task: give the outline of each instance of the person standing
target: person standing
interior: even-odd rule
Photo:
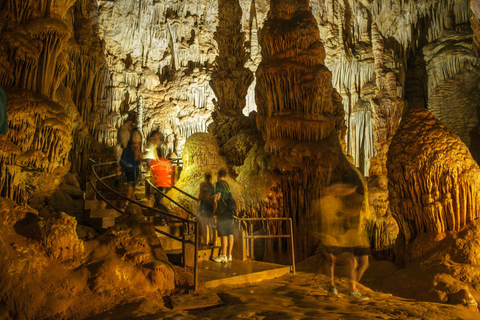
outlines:
[[[224,263],[232,261],[232,251],[234,242],[233,229],[233,217],[236,205],[232,195],[230,191],[230,187],[225,179],[227,175],[225,170],[221,169],[218,173],[218,180],[215,187],[215,200],[217,208],[216,212],[217,218],[217,231],[221,241],[221,251],[218,257],[212,260],[216,262]]]
[[[139,165],[141,160],[141,139],[136,138],[139,133],[134,131],[132,134],[127,146],[123,151],[120,160],[120,164],[125,174],[127,182],[127,198],[129,199],[133,199],[136,182],[140,174],[140,169]],[[127,199],[125,207],[130,203]]]
[[[215,232],[213,227],[214,223],[214,196],[215,188],[212,183],[212,175],[208,172],[205,176],[205,180],[201,182],[200,186],[199,197],[200,202],[199,209],[199,221],[201,229],[200,243],[210,245],[214,245],[215,241]]]

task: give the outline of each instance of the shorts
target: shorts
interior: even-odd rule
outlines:
[[[201,224],[206,226],[209,225],[214,225],[215,221],[215,220],[214,216],[206,216],[200,215],[198,218],[198,220]]]
[[[353,254],[353,255],[358,257],[367,255],[371,254],[371,249],[368,247],[358,247],[360,246],[352,247],[346,247],[330,246],[326,246],[324,247],[326,252],[335,256],[348,252]]]
[[[228,219],[224,220],[217,220],[217,229],[218,235],[219,237],[223,237],[231,235],[233,235],[233,229],[234,231],[233,222],[233,218],[232,220]]]

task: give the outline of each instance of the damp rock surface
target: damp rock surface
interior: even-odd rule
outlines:
[[[103,235],[89,241],[81,240],[77,234],[77,223],[74,218],[61,212],[46,218],[40,217],[36,211],[30,208],[19,206],[9,199],[0,198],[0,252],[1,259],[0,276],[0,295],[2,303],[0,314],[2,319],[80,319],[113,308],[117,305],[136,301],[142,297],[153,296],[159,298],[175,288],[175,272],[170,264],[150,223],[131,216],[125,216],[119,224]]]
[[[256,284],[241,286],[226,286],[218,287],[214,291],[222,300],[224,304],[213,308],[184,311],[179,310],[175,311],[155,301],[143,301],[137,305],[124,306],[118,309],[89,318],[89,320],[106,319],[143,319],[147,320],[180,318],[187,319],[230,319],[235,318],[258,319],[337,319],[341,318],[356,319],[413,319],[417,318],[434,319],[478,319],[478,312],[462,305],[465,295],[464,291],[452,296],[453,304],[444,304],[414,300],[410,296],[393,293],[380,287],[381,283],[387,282],[382,276],[396,269],[393,265],[388,263],[380,264],[373,263],[372,272],[366,275],[368,282],[367,286],[359,285],[358,290],[369,297],[369,301],[357,301],[348,297],[347,283],[345,279],[337,280],[337,287],[341,296],[337,297],[328,296],[328,279],[323,275],[317,273],[321,266],[320,260],[314,257],[299,264],[295,275],[286,275],[276,279],[266,281]],[[405,282],[409,279],[401,279]]]

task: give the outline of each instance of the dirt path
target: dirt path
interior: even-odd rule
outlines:
[[[332,297],[327,294],[328,282],[326,276],[318,275],[307,268],[300,268],[296,275],[288,275],[275,279],[248,286],[222,286],[214,290],[226,304],[208,309],[185,311],[173,311],[165,307],[162,302],[146,301],[134,305],[124,306],[114,311],[99,315],[89,320],[104,319],[142,319],[146,320],[163,319],[232,319],[236,318],[251,319],[480,319],[480,313],[473,312],[464,307],[418,301],[400,298],[384,293],[374,291],[361,285],[357,289],[371,298],[367,301],[358,301],[350,299],[347,295],[347,281],[342,279],[337,284],[341,297]]]

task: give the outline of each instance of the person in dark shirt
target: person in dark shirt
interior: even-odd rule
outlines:
[[[205,180],[201,182],[200,187],[199,198],[200,202],[199,209],[199,222],[201,227],[201,231],[200,242],[203,244],[213,245],[215,241],[213,225],[214,225],[214,196],[215,188],[212,183],[212,175],[208,172],[205,176]],[[208,236],[209,234],[210,241],[208,241]]]
[[[233,229],[233,217],[234,213],[230,204],[233,199],[228,183],[225,181],[226,177],[226,171],[222,168],[218,173],[218,180],[215,189],[215,199],[217,206],[217,229],[218,235],[221,239],[221,253],[213,261],[218,262],[225,263],[232,260],[232,251],[234,242]]]
[[[131,138],[126,148],[123,150],[120,161],[120,165],[122,168],[125,174],[128,186],[127,189],[127,195],[126,195],[129,199],[133,199],[134,193],[134,189],[136,181],[140,174],[140,171],[139,167],[141,159],[141,140],[140,142]],[[128,199],[125,204],[125,208],[129,203]]]

